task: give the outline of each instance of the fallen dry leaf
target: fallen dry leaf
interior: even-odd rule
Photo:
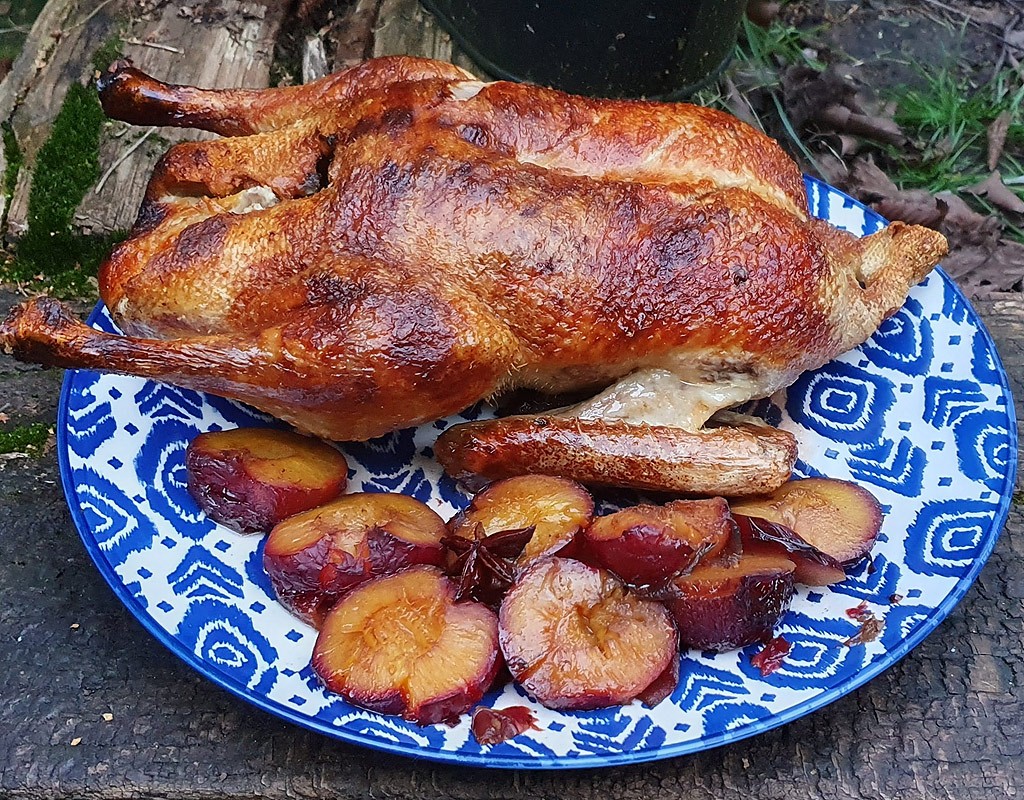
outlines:
[[[855,112],[845,106],[830,103],[816,117],[818,122],[839,133],[852,134],[876,141],[898,146],[903,144],[906,140],[904,133],[894,119],[880,115],[871,115]]]
[[[871,158],[855,158],[846,188],[857,198],[871,205],[877,212],[890,221],[897,220],[912,224],[918,224],[938,229],[947,212],[947,205],[937,199],[935,195],[925,190],[901,190]]]
[[[833,65],[821,73],[808,66],[792,66],[783,73],[781,82],[785,107],[792,123],[798,130],[812,128],[860,137],[894,145],[903,145],[907,138],[893,117],[895,107],[867,103],[861,98],[857,84],[851,75],[841,73]]]
[[[901,190],[870,157],[858,157],[852,163],[845,186],[850,193],[867,203],[887,219],[925,225],[937,229],[947,237],[951,253],[941,262],[945,271],[964,288],[969,296],[978,297],[996,291],[1019,291],[1024,285],[1024,245],[1002,239],[1002,222],[997,215],[978,213],[960,197],[948,192],[933,194],[925,190]],[[971,189],[979,192],[992,190],[986,181]],[[998,204],[989,192],[986,197],[994,204]],[[998,187],[1010,192],[999,179]]]
[[[838,137],[840,145],[840,154],[843,156],[850,156],[854,155],[861,149],[862,143],[858,137],[848,134],[839,134]]]
[[[848,187],[850,172],[846,164],[841,158],[830,152],[826,152],[818,155],[817,160],[821,178],[831,185],[841,188]]]
[[[943,269],[966,290],[969,296],[974,297],[993,291],[1020,291],[1024,282],[1024,245],[1016,242],[1002,240],[992,250],[976,245],[951,249],[950,253],[942,262]]]
[[[976,195],[985,197],[994,205],[1006,211],[1019,214],[1024,214],[1024,201],[1003,183],[999,170],[993,170],[986,180],[965,188],[964,190]]]
[[[874,161],[870,156],[855,159],[850,170],[849,190],[864,202],[872,202],[889,197],[899,192],[899,188]]]
[[[784,106],[791,121],[798,131],[815,122],[823,109],[830,104],[841,104],[850,107],[858,104],[856,98],[856,87],[850,77],[842,75],[832,67],[821,73],[808,66],[794,65],[785,70],[781,78]],[[863,110],[858,107],[852,110],[859,112]]]
[[[995,171],[1003,151],[1011,120],[1010,110],[1003,110],[989,126],[987,130],[987,168],[991,171]]]
[[[939,229],[949,240],[950,253],[942,262],[943,269],[952,277],[973,297],[985,292],[1018,290],[1024,275],[1024,245],[1002,239],[1002,224],[997,216],[979,214],[960,197],[948,192],[941,192],[936,197],[947,206],[947,213]]]
[[[960,197],[950,192],[940,192],[935,196],[947,205],[947,211],[941,231],[956,244],[978,244],[993,248],[998,244],[1002,227],[998,217],[981,214],[973,209]]]
[[[747,4],[746,14],[750,21],[759,26],[765,28],[769,27],[778,17],[781,10],[781,3],[774,0],[749,0]]]
[[[947,206],[930,192],[918,189],[919,190],[901,190],[872,204],[872,206],[877,212],[890,221],[897,220],[910,224],[916,224],[938,229],[947,214]]]

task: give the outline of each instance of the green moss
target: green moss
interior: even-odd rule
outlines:
[[[122,57],[122,40],[120,34],[114,34],[93,54],[91,62],[95,69],[99,72],[105,71],[110,64]]]
[[[34,169],[33,182],[29,205],[29,227],[35,228],[43,243],[50,233],[69,229],[74,211],[87,191],[100,176],[98,154],[101,128],[104,121],[104,115],[95,91],[73,82],[55,120],[49,137],[39,152]]]
[[[2,133],[3,149],[6,166],[3,177],[3,194],[8,199],[12,196],[16,185],[17,177],[23,165],[24,159],[12,126],[9,122],[4,122],[0,128]]]
[[[48,425],[41,423],[28,424],[9,431],[0,431],[0,455],[14,452],[24,452],[31,453],[38,452],[47,441],[50,431]]]
[[[28,229],[18,245],[16,257],[0,270],[0,279],[37,285],[61,296],[92,294],[95,277],[99,264],[114,243],[123,238],[123,234],[85,237],[73,229],[74,211],[100,174],[98,155],[101,129],[105,118],[94,90],[74,83],[70,87],[47,140],[39,151],[34,169],[28,209]]]

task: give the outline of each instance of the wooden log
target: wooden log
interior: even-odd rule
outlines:
[[[0,86],[0,120],[12,125],[23,159],[10,209],[4,207],[0,219],[15,219],[15,234],[24,232],[30,177],[30,166],[48,134],[50,126],[61,106],[71,81],[87,79],[91,69],[90,57],[100,47],[112,28],[113,18],[123,0],[50,0],[36,19],[21,51]],[[6,155],[0,148],[0,175],[6,171]]]
[[[302,65],[302,83],[310,83],[326,76],[329,70],[323,39],[317,34],[313,34],[306,37],[303,54]]]
[[[86,84],[95,74],[94,54],[112,40],[139,68],[169,82],[214,87],[259,87],[268,85],[275,41],[287,12],[287,4],[273,0],[221,0],[216,5],[185,0],[179,3],[139,3],[128,0],[50,0],[31,30],[25,48],[0,86],[0,120],[11,123],[24,160],[7,210],[0,199],[3,238],[16,242],[27,229],[33,164],[40,147],[45,142],[72,80]],[[139,129],[114,120],[104,125],[99,152],[100,178],[78,206],[74,218],[75,228],[86,235],[130,229],[155,162],[172,143],[206,136],[195,131],[166,128]],[[355,0],[337,28],[335,66],[344,68],[365,57],[404,53],[453,61],[483,78],[487,77],[451,40],[432,16],[414,0]],[[0,175],[6,165],[0,151]]]
[[[121,0],[50,0],[33,28],[25,49],[0,88],[0,120],[10,120],[25,158],[7,214],[5,234],[15,240],[27,229],[32,164],[53,123],[71,81],[87,82],[94,74],[93,55],[113,37],[119,38],[121,52],[143,70],[170,82],[215,87],[260,87],[268,85],[275,40],[286,11],[286,4],[272,0],[221,0],[216,4],[189,2],[143,4]],[[99,153],[102,186],[88,192],[75,213],[75,225],[84,233],[102,233],[131,228],[153,165],[169,144],[187,138],[200,138],[196,132],[165,128],[141,130],[113,121],[104,126]],[[56,38],[61,46],[51,46]]]
[[[341,70],[358,64],[373,54],[375,30],[377,23],[381,0],[354,0],[344,14],[330,24],[327,36],[333,50],[332,65],[334,70]]]
[[[382,0],[374,38],[373,55],[378,56],[398,54],[416,55],[448,61],[464,68],[484,80],[490,80],[489,76],[452,42],[450,37],[439,24],[434,16],[423,8],[417,0]]]

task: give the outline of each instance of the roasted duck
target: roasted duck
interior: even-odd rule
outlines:
[[[100,269],[100,295],[126,336],[93,331],[52,299],[38,298],[14,310],[0,330],[0,342],[17,357],[46,364],[129,373],[242,400],[312,433],[332,440],[360,440],[447,415],[517,386],[553,393],[574,390],[601,392],[591,401],[552,413],[469,424],[448,431],[437,444],[438,457],[450,472],[495,477],[525,471],[553,472],[593,483],[732,495],[767,492],[787,479],[796,454],[793,436],[755,421],[713,414],[750,399],[768,395],[868,338],[946,251],[944,238],[929,229],[896,223],[861,241],[809,216],[799,170],[773,141],[726,114],[690,105],[589,99],[513,82],[482,83],[453,65],[408,57],[377,59],[306,86],[259,91],[207,90],[163,84],[119,61],[98,82],[106,113],[133,123],[189,126],[224,134],[224,139],[175,145],[157,165],[133,231]]]

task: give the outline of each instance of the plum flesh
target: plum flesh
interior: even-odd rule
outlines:
[[[678,651],[677,635],[671,617],[663,605],[628,592],[625,586],[608,572],[572,559],[553,557],[540,560],[526,569],[506,596],[499,611],[499,639],[510,673],[538,702],[550,708],[581,710],[624,704],[641,695],[670,670]]]
[[[476,704],[493,682],[502,663],[498,643],[497,617],[481,603],[454,601],[454,586],[436,567],[416,566],[386,577],[372,579],[346,595],[327,614],[313,650],[312,667],[327,689],[362,707],[387,714],[395,714],[422,725],[453,720]]]
[[[267,539],[263,555],[264,568],[279,600],[297,616],[318,627],[325,613],[339,597],[372,577],[390,574],[414,564],[440,565],[444,558],[441,540],[446,531],[443,520],[431,509],[416,499],[401,494],[355,493],[337,499],[320,507],[292,516],[274,527]]]
[[[340,495],[346,489],[348,469],[344,456],[332,446],[322,441],[288,431],[266,428],[239,428],[198,434],[188,445],[185,457],[188,490],[201,509],[216,522],[243,533],[264,533],[289,516],[315,507]]]

